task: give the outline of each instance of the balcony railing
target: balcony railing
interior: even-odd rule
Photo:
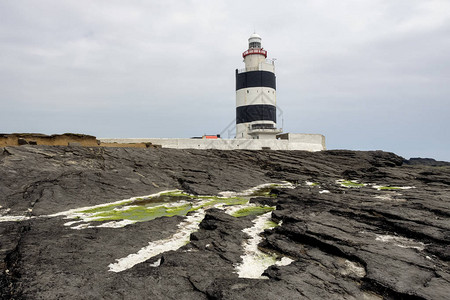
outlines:
[[[250,125],[248,130],[248,134],[253,135],[251,134],[266,133],[281,133],[283,129],[274,127],[274,124],[253,124],[255,125]]]
[[[274,66],[274,61],[270,59],[266,59],[266,60],[260,63],[258,67],[250,67],[246,68],[238,69],[238,73],[248,72],[251,71],[255,71],[264,70],[263,64],[268,64]]]
[[[262,129],[275,129],[274,124],[255,124],[251,125],[251,130]]]
[[[244,59],[247,55],[253,54],[257,54],[264,55],[267,59],[267,51],[262,49],[249,49],[242,53]]]

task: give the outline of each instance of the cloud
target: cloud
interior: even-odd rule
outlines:
[[[450,161],[450,152],[435,150],[441,148],[450,149],[448,134],[443,128],[448,128],[450,60],[450,8],[449,1],[401,0],[345,1],[315,0],[270,2],[266,1],[89,1],[4,1],[0,3],[0,104],[3,109],[0,127],[4,131],[38,131],[49,133],[72,131],[112,137],[162,136],[181,137],[221,132],[233,118],[235,112],[234,69],[243,67],[241,53],[247,48],[247,39],[254,29],[261,35],[269,56],[277,58],[277,100],[284,113],[286,130],[293,132],[317,132],[327,134],[329,148],[394,149],[400,153],[413,153],[413,148],[427,156],[437,156]]]

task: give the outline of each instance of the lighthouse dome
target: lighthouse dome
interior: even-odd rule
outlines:
[[[249,49],[252,48],[261,48],[261,38],[257,33],[253,33],[249,38],[248,40],[249,44]]]

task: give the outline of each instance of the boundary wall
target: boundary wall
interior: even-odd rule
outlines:
[[[150,143],[156,146],[161,146],[162,148],[185,149],[207,149],[230,150],[244,149],[245,150],[294,150],[317,151],[326,150],[325,141],[325,137],[320,134],[291,134],[288,133],[279,135],[278,139],[267,140],[263,139],[205,139],[173,138],[126,138],[122,139],[116,138],[98,138],[101,143],[115,144]]]

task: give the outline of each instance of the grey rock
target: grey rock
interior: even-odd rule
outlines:
[[[397,155],[380,151],[327,151],[312,153],[300,151],[256,151],[176,150],[156,148],[101,148],[34,146],[0,148],[0,215],[25,215],[32,218],[17,222],[0,222],[0,291],[2,299],[318,299],[447,299],[450,292],[450,270],[448,264],[450,253],[450,167],[410,164]],[[183,217],[164,217],[119,228],[91,228],[75,230],[63,225],[66,221],[63,217],[45,218],[41,216],[76,208],[111,202],[170,189],[181,189],[197,195],[215,195],[223,191],[241,191],[258,185],[285,180],[298,184],[294,189],[272,188],[272,197],[256,196],[250,202],[277,207],[271,218],[283,224],[262,234],[261,250],[292,258],[294,262],[286,266],[271,266],[263,273],[268,279],[239,278],[234,267],[242,261],[243,250],[242,243],[250,237],[241,230],[252,226],[253,216],[234,218],[217,209],[209,209],[199,227],[190,237],[190,243],[175,251],[166,252],[119,273],[108,271],[108,265],[117,259],[136,252],[150,242],[165,238],[175,233]],[[344,187],[337,183],[338,179],[357,180],[368,185],[354,188]],[[409,189],[377,189],[373,186],[414,187]],[[157,268],[153,265],[158,259],[162,262]],[[314,182],[318,185],[307,185],[305,181]]]

